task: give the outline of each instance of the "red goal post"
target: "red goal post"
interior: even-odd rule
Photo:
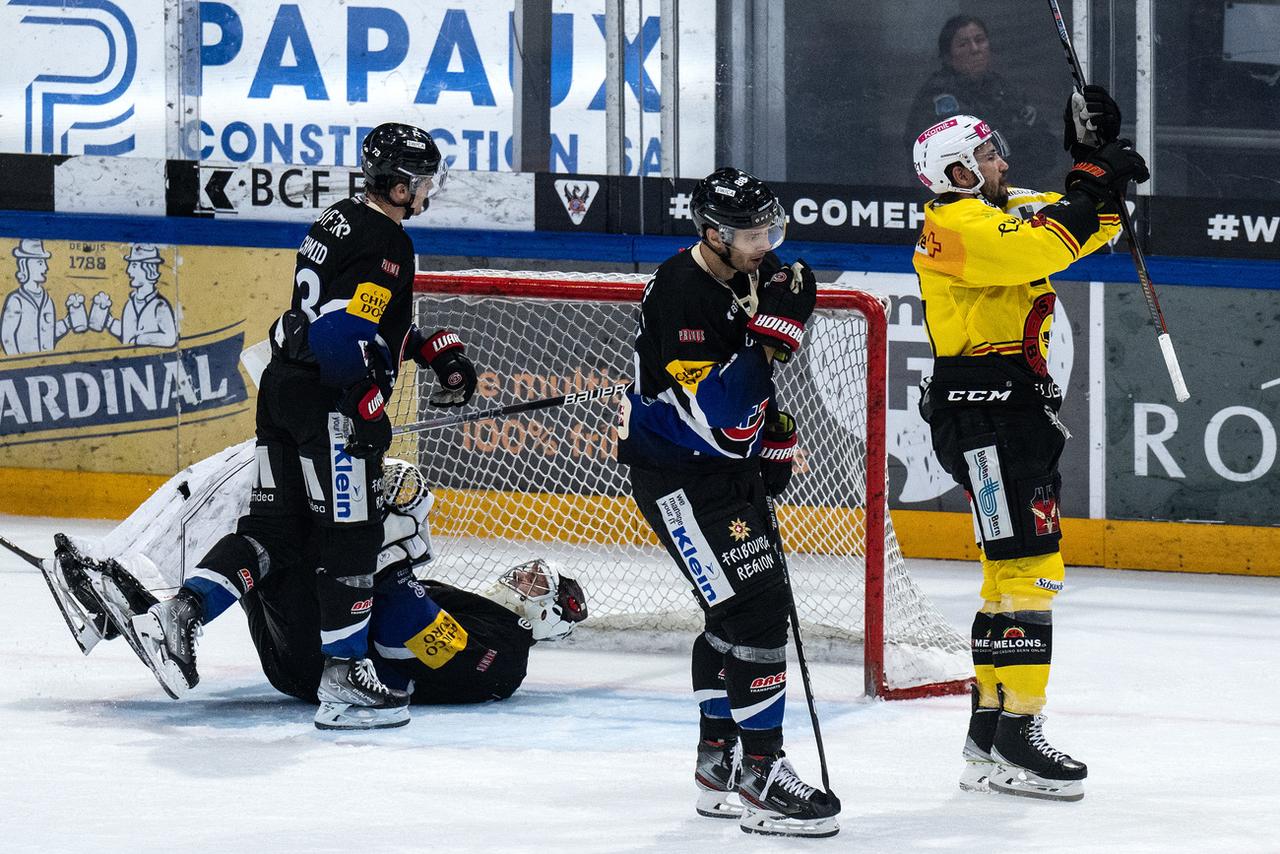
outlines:
[[[793,484],[778,510],[806,646],[811,658],[853,658],[860,646],[866,693],[892,700],[965,691],[968,668],[968,641],[951,627],[908,575],[888,516],[885,438],[887,333],[884,302],[869,292],[823,287],[803,352],[776,373],[782,407],[797,414],[801,448]],[[439,499],[431,518],[436,555],[430,573],[473,590],[487,585],[501,568],[541,554],[584,583],[593,615],[578,634],[626,647],[625,636],[643,637],[646,648],[687,642],[702,620],[685,582],[647,529],[627,494],[625,475],[613,461],[612,403],[606,402],[542,410],[515,417],[484,419],[397,440],[391,455],[412,458],[426,470]],[[526,272],[474,270],[418,274],[415,284],[415,315],[420,326],[458,330],[482,378],[475,405],[480,410],[628,381],[636,312],[647,277],[627,274]],[[409,366],[391,403],[393,423],[404,424],[442,413],[425,407],[432,377]]]

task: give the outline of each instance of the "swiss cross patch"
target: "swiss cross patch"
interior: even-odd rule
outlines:
[[[383,259],[381,263],[381,267],[385,272],[394,277],[398,277],[400,273],[400,265],[387,259]]]
[[[1035,532],[1037,536],[1044,536],[1056,533],[1060,530],[1060,520],[1057,499],[1044,486],[1036,489],[1030,508],[1035,521]]]
[[[678,331],[678,339],[680,343],[700,343],[705,341],[705,332],[703,329],[683,328]]]

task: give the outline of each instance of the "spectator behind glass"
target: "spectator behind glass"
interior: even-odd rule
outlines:
[[[911,106],[906,132],[908,145],[912,145],[921,132],[946,117],[963,114],[980,116],[1003,135],[1011,150],[1009,161],[1016,164],[1019,175],[1029,188],[1058,190],[1067,162],[1059,155],[1060,147],[1031,100],[993,69],[993,55],[986,25],[981,19],[969,15],[956,15],[943,25],[938,38],[938,53],[943,66],[935,71],[918,91]]]

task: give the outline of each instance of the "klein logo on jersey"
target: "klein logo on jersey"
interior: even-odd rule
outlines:
[[[254,588],[253,576],[247,568],[240,568],[237,573],[242,583],[243,589],[246,593]]]
[[[368,598],[354,603],[351,609],[351,615],[357,615],[369,613],[372,609],[373,605],[373,601],[372,596]]]
[[[391,290],[371,282],[362,282],[357,287],[346,309],[347,313],[370,321],[376,324],[380,321],[391,297]]]
[[[776,674],[764,677],[758,677],[751,682],[749,688],[750,692],[757,692],[766,690],[785,685],[787,675],[785,670]]]
[[[381,262],[381,269],[385,272],[394,277],[398,277],[400,274],[400,265],[387,259],[383,259]]]

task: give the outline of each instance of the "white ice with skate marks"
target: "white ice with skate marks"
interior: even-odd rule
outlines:
[[[8,553],[0,554],[0,736],[3,851],[241,851],[268,845],[277,852],[353,850],[352,835],[368,850],[478,852],[861,852],[1012,850],[1034,852],[1280,851],[1275,795],[1280,788],[1280,685],[1276,681],[1280,580],[1070,569],[1067,590],[1057,603],[1056,658],[1046,730],[1050,742],[1089,764],[1086,798],[1075,805],[960,792],[957,787],[968,708],[963,697],[888,703],[861,700],[861,671],[851,664],[816,664],[813,668],[833,786],[844,802],[840,835],[823,841],[747,837],[731,822],[696,817],[693,767],[696,715],[688,693],[686,655],[588,652],[572,647],[535,649],[526,686],[509,701],[484,707],[419,708],[403,729],[355,735],[319,733],[311,723],[313,708],[275,694],[261,674],[241,616],[234,610],[208,627],[201,649],[202,682],[184,701],[170,701],[128,648],[114,640],[81,657],[37,572]],[[911,572],[955,624],[966,625],[974,604],[978,570],[967,564],[911,561]],[[48,555],[55,530],[100,538],[113,524],[0,517],[0,532],[32,552]],[[789,692],[788,751],[799,774],[810,784],[819,778],[813,742],[797,678]]]

